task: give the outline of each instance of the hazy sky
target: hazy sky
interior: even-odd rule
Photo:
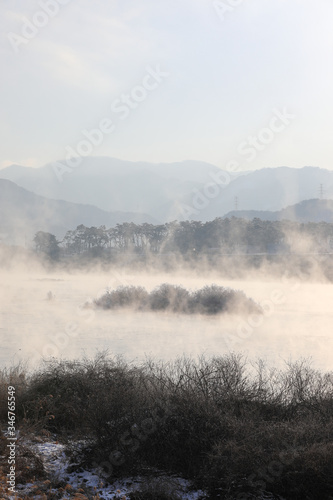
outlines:
[[[230,161],[237,161],[244,170],[285,165],[296,167],[307,165],[333,168],[332,136],[333,132],[333,1],[326,0],[159,0],[0,0],[1,37],[0,124],[1,137],[0,168],[13,163],[34,166],[61,159],[73,152],[97,156],[106,155],[124,159],[159,162],[191,159],[206,161],[227,169]],[[99,127],[102,131],[90,133]]]

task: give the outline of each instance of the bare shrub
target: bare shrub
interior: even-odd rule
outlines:
[[[149,293],[142,287],[120,287],[115,290],[110,290],[104,295],[95,301],[95,305],[104,309],[127,308],[131,307],[142,310],[163,311],[176,313],[195,314],[203,314],[214,315],[222,313],[235,313],[239,314],[262,313],[261,307],[252,300],[247,297],[243,292],[215,285],[207,286],[193,293],[179,286],[164,283]]]
[[[153,290],[149,295],[149,305],[151,310],[156,311],[168,311],[178,313],[189,313],[189,303],[190,293],[185,289],[179,286],[168,284],[163,284]]]
[[[143,287],[127,286],[122,286],[114,290],[108,290],[105,295],[95,301],[96,305],[104,309],[110,309],[132,307],[140,309],[145,308],[149,298],[148,293]]]
[[[251,366],[242,355],[232,354],[195,360],[183,357],[173,362],[165,363],[149,360],[138,367],[119,358],[110,358],[104,352],[92,360],[51,362],[28,377],[17,401],[18,414],[23,415],[30,423],[55,433],[83,439],[85,444],[80,456],[82,465],[94,467],[101,466],[109,478],[158,468],[179,474],[196,481],[197,485],[207,490],[211,498],[236,498],[243,493],[258,499],[263,492],[281,496],[287,500],[327,498],[333,495],[331,472],[333,464],[333,402],[333,374],[316,372],[306,360],[288,364],[285,370],[268,369],[261,361]],[[140,491],[135,498],[152,498],[150,491]],[[155,489],[155,498],[169,498],[158,494]]]

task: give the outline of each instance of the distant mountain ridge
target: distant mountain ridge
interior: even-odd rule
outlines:
[[[222,217],[234,209],[276,212],[305,200],[317,199],[321,190],[325,199],[333,198],[333,171],[309,166],[301,168],[282,167],[261,169],[249,172],[240,171],[232,173],[205,162],[193,161],[154,164],[146,162],[133,162],[104,157],[86,157],[81,159],[77,166],[61,161],[48,164],[40,168],[32,168],[15,165],[0,170],[0,178],[7,179],[36,194],[50,199],[82,204],[88,204],[108,212],[129,212],[133,214],[145,214],[161,224],[175,220],[195,220],[208,221],[218,217]],[[65,168],[59,178],[59,171]]]
[[[51,200],[32,193],[8,180],[0,179],[0,239],[22,244],[25,238],[31,239],[38,230],[49,232],[62,239],[67,230],[76,228],[80,223],[89,226],[99,226],[114,227],[117,223],[128,222],[141,223],[145,222],[156,223],[157,221],[148,215],[122,212],[107,212],[91,205],[77,204],[59,200]]]
[[[212,219],[217,212],[223,215],[235,209],[236,204],[240,210],[251,210],[278,211],[305,200],[313,199],[319,197],[320,186],[322,186],[325,199],[333,198],[333,171],[322,169],[315,167],[292,168],[288,167],[278,167],[276,168],[267,168],[249,173],[233,180],[221,193],[214,203],[209,204],[203,212],[205,219]]]
[[[243,211],[245,210],[232,211],[226,214],[224,218],[236,217],[251,220],[258,218],[267,221],[280,221],[285,220],[301,222],[324,222],[333,223],[333,200],[323,199],[312,199],[310,200],[305,200],[297,204],[285,208],[279,211],[261,211],[253,210]]]
[[[154,164],[146,162],[132,162],[104,157],[84,157],[77,167],[69,167],[70,163],[63,160],[48,164],[40,168],[35,168],[12,165],[0,171],[0,178],[8,179],[20,186],[39,195],[53,199],[59,199],[76,203],[86,203],[97,206],[102,210],[139,212],[149,214],[160,222],[164,222],[181,218],[182,212],[179,208],[179,204],[190,203],[191,193],[212,182],[212,175],[221,173],[221,169],[211,164],[197,161],[190,161]],[[230,175],[234,179],[245,174],[245,172],[238,172]]]

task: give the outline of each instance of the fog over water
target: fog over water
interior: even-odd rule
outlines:
[[[93,357],[98,350],[108,349],[111,354],[123,354],[127,359],[139,361],[148,356],[160,359],[169,360],[184,354],[196,357],[202,354],[209,356],[223,354],[231,350],[244,352],[250,359],[265,358],[270,365],[282,366],[285,360],[312,357],[314,368],[332,370],[333,332],[333,284],[303,283],[292,280],[277,279],[232,281],[210,275],[192,277],[184,274],[137,274],[125,271],[121,274],[112,271],[86,274],[47,273],[34,271],[28,272],[3,272],[0,287],[0,333],[1,339],[0,366],[9,365],[21,359],[28,360],[33,366],[43,358],[80,358],[84,354]],[[254,315],[248,318],[232,315],[207,316],[193,315],[177,315],[169,313],[135,312],[128,310],[111,311],[81,307],[102,294],[108,286],[114,288],[120,285],[140,285],[149,290],[162,283],[173,283],[193,290],[213,283],[241,290],[263,306],[265,312],[263,316]]]

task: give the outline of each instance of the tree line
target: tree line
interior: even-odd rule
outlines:
[[[82,224],[73,230],[67,231],[62,241],[58,241],[54,235],[40,231],[34,237],[35,250],[39,253],[43,253],[55,260],[62,256],[67,256],[91,253],[96,255],[131,252],[141,254],[179,253],[183,255],[192,255],[218,252],[224,254],[239,254],[305,252],[325,252],[333,250],[333,224],[324,222],[316,223],[300,223],[288,221],[264,221],[258,218],[251,220],[233,217],[229,218],[217,218],[210,222],[190,221],[175,221],[159,225],[126,223],[118,224],[114,227],[108,229],[104,226],[96,227],[87,227]]]

